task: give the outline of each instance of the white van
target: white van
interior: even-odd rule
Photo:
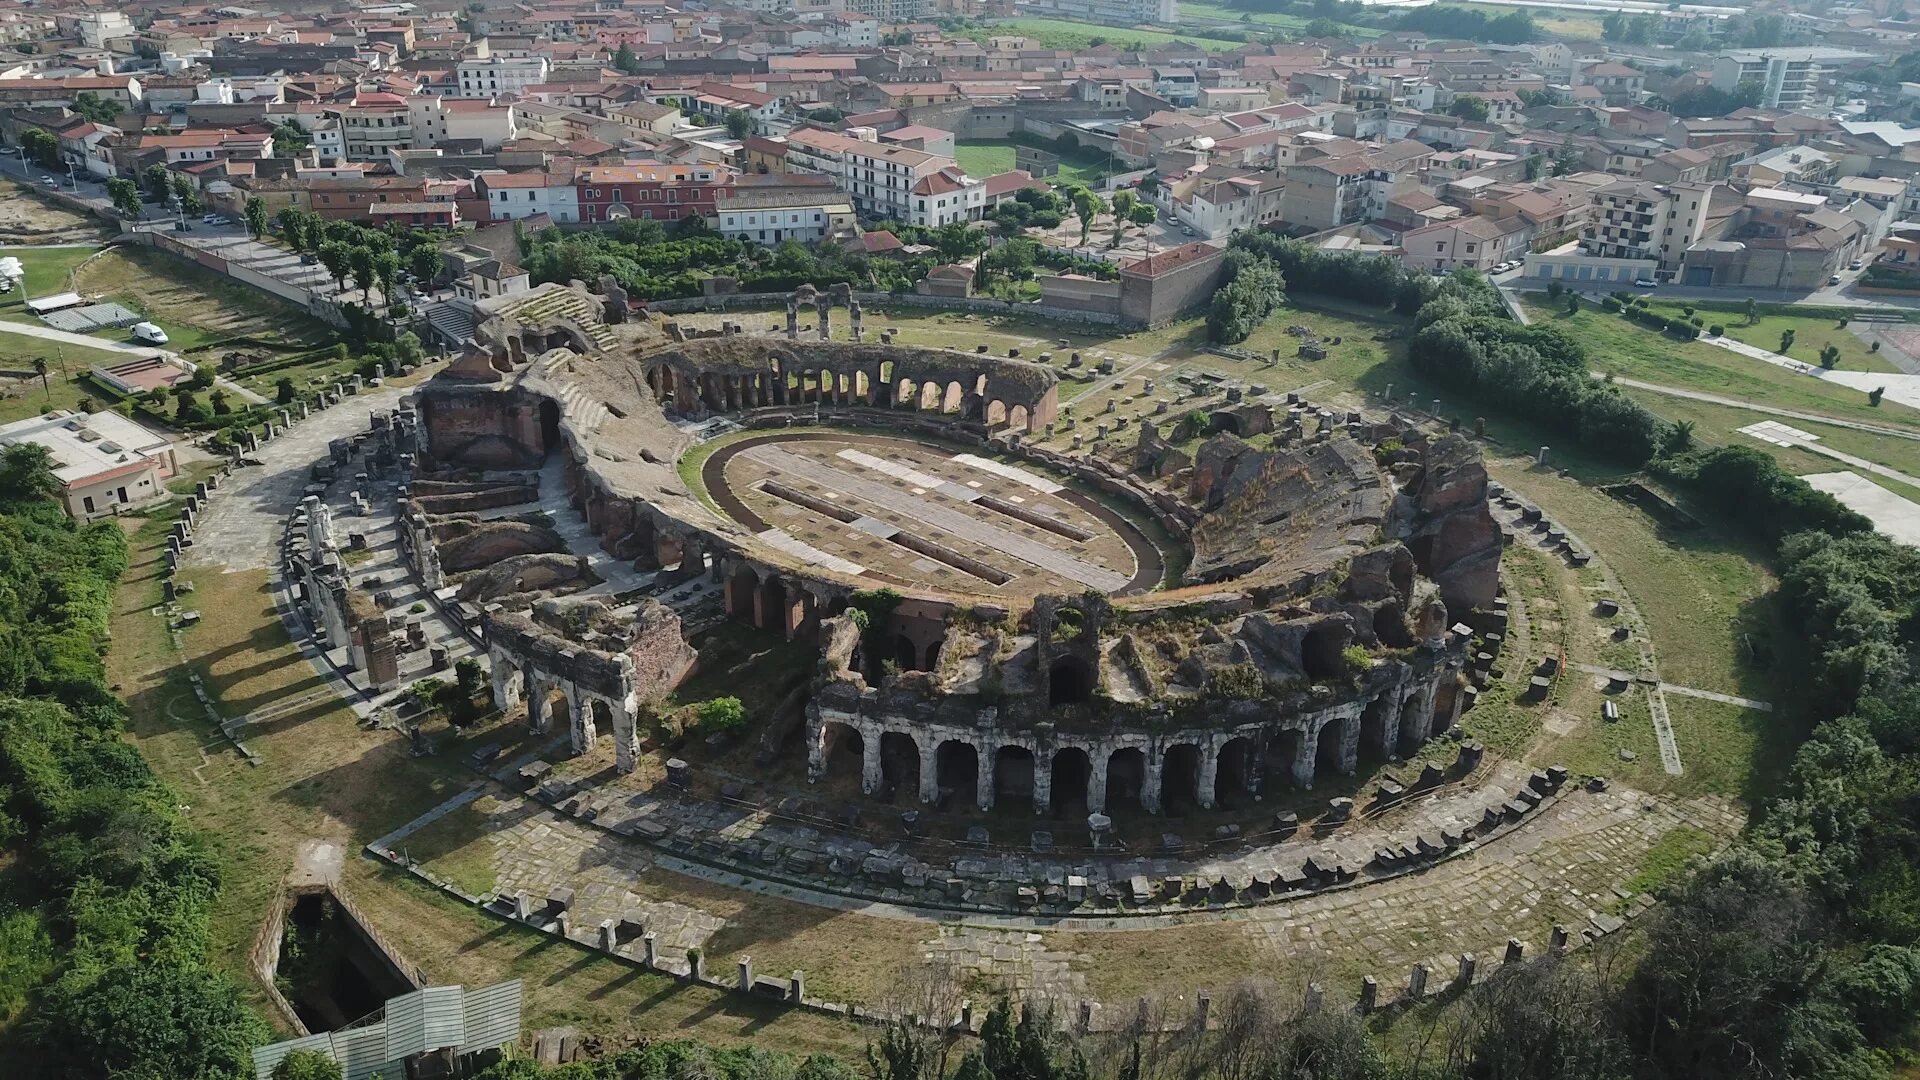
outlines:
[[[166,344],[169,340],[165,331],[152,322],[138,322],[131,327],[132,336],[138,340],[155,345]]]

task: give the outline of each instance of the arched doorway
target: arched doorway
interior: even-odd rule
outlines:
[[[1343,721],[1335,719],[1327,722],[1322,726],[1317,739],[1315,762],[1315,770],[1316,778],[1341,775],[1341,748]]]
[[[864,742],[861,733],[851,726],[837,721],[824,721],[821,728],[822,749],[821,760],[822,776],[829,779],[851,777],[858,784],[863,774]]]
[[[752,567],[743,564],[729,575],[725,589],[725,601],[729,615],[751,625],[755,623],[755,612],[756,592],[759,587],[759,580]]]
[[[1200,750],[1196,744],[1180,743],[1167,748],[1163,760],[1161,798],[1163,812],[1169,815],[1179,815],[1196,808],[1198,804],[1198,778],[1200,763]]]
[[[897,634],[894,639],[893,659],[899,670],[904,671],[916,670],[919,666],[918,661],[919,652],[910,638],[903,634]]]
[[[1066,747],[1055,752],[1051,764],[1051,809],[1056,819],[1084,820],[1088,812],[1087,800],[1091,775],[1091,763],[1088,753],[1080,747]]]
[[[549,690],[541,703],[541,710],[539,726],[547,730],[558,730],[570,724],[570,703],[564,691],[556,687]]]
[[[1265,754],[1266,770],[1269,775],[1288,778],[1289,785],[1293,784],[1293,769],[1303,736],[1298,729],[1284,729],[1268,737]]]
[[[591,742],[602,736],[610,737],[613,733],[613,718],[611,708],[607,702],[598,698],[591,700],[585,713],[585,721],[587,741]]]
[[[777,575],[770,575],[760,586],[759,596],[758,625],[763,629],[784,634],[787,629],[787,596],[785,586]]]
[[[1014,405],[1007,413],[1007,423],[1010,428],[1019,431],[1025,431],[1030,429],[1031,423],[1029,410],[1023,405]]]
[[[985,419],[989,427],[995,427],[1006,422],[1007,414],[1007,409],[1002,401],[996,399],[987,403],[985,414]]]
[[[1123,801],[1139,806],[1146,775],[1146,759],[1144,751],[1139,748],[1128,747],[1114,750],[1109,756],[1106,805],[1111,809]]]
[[[964,389],[958,381],[953,381],[946,386],[939,410],[944,413],[960,413],[964,399]]]
[[[1386,726],[1394,691],[1390,690],[1376,696],[1363,710],[1361,718],[1361,751],[1369,756],[1383,760],[1391,756],[1395,748]]]
[[[918,747],[912,736],[899,732],[884,732],[881,737],[880,748],[884,797],[891,801],[903,799],[910,802],[917,801],[919,796],[920,758]]]
[[[936,752],[936,779],[939,805],[945,806],[950,796],[963,805],[972,803],[977,791],[979,767],[978,752],[972,744],[955,739],[941,743]]]
[[[1034,797],[1035,761],[1032,751],[1022,746],[1000,746],[995,752],[994,779],[995,806],[1031,806]]]
[[[1250,780],[1258,765],[1255,744],[1247,737],[1235,737],[1222,746],[1217,766],[1213,793],[1215,806],[1221,808],[1232,808],[1240,806],[1254,794]]]
[[[542,398],[539,407],[539,417],[543,454],[558,448],[561,442],[560,431],[561,412],[557,402],[549,398]]]
[[[1077,704],[1091,700],[1094,688],[1094,678],[1092,666],[1082,657],[1071,655],[1055,658],[1049,669],[1049,704],[1055,706]]]

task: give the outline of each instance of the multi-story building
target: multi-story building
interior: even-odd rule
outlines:
[[[723,192],[716,201],[714,228],[728,238],[756,244],[776,244],[790,240],[809,244],[855,233],[855,215],[846,195],[830,185],[795,186],[783,184],[737,187]],[[768,178],[741,177],[742,181]],[[785,181],[799,178],[771,178]]]
[[[985,182],[968,175],[956,165],[948,165],[919,179],[912,188],[910,208],[905,220],[910,224],[927,227],[936,227],[953,222],[977,220],[983,216],[986,198]]]
[[[527,172],[480,172],[474,179],[476,194],[487,202],[489,221],[522,220],[543,215],[559,225],[576,224],[582,220],[572,164],[557,162],[554,170]]]
[[[1213,175],[1218,167],[1213,167],[1191,186],[1183,186],[1174,203],[1175,215],[1205,239],[1223,239],[1239,229],[1256,226],[1280,219],[1285,182],[1278,173],[1267,171],[1248,172],[1217,177]]]
[[[1016,0],[1015,8],[1021,14],[1130,25],[1141,23],[1176,24],[1178,19],[1177,0]]]
[[[520,95],[529,86],[546,83],[550,67],[546,56],[507,57],[495,55],[484,58],[463,60],[456,68],[457,96],[466,97],[491,98]]]
[[[575,179],[581,223],[613,222],[627,218],[655,219],[671,222],[696,214],[711,219],[715,213],[715,200],[733,174],[723,166],[703,164],[644,164],[580,168]]]
[[[1822,47],[1782,47],[1763,49],[1734,50],[1720,53],[1713,62],[1711,86],[1726,93],[1734,93],[1745,83],[1760,87],[1760,106],[1767,109],[1799,110],[1816,104],[1821,81],[1834,75],[1843,62],[1871,58],[1870,54],[1845,49]]]
[[[1392,199],[1418,188],[1418,177],[1428,169],[1434,150],[1420,142],[1402,141],[1364,151],[1309,159],[1285,166],[1286,189],[1282,199],[1282,218],[1291,225],[1319,230],[1383,218]]]
[[[501,102],[488,98],[460,98],[417,95],[409,99],[409,118],[413,148],[430,149],[450,143],[476,143],[484,150],[497,150],[501,144],[517,137],[515,105],[511,102]]]
[[[1705,224],[1710,189],[1697,185],[1659,185],[1641,181],[1625,181],[1596,189],[1592,194],[1593,220],[1582,232],[1578,244],[1583,253],[1597,258],[1656,262],[1661,271],[1672,272],[1678,268],[1688,247],[1699,241]]]
[[[410,111],[407,99],[397,94],[377,92],[360,94],[349,104],[334,107],[329,111],[340,123],[345,157],[356,160],[385,159],[390,150],[410,148],[413,144]]]
[[[1525,254],[1524,237],[1531,232],[1519,219],[1497,221],[1474,214],[1409,230],[1401,236],[1402,264],[1410,270],[1447,271],[1464,268],[1486,271],[1496,264]]]
[[[830,177],[850,195],[857,211],[872,218],[910,221],[927,218],[953,206],[938,207],[938,200],[954,198],[953,192],[929,192],[935,201],[923,209],[916,209],[915,189],[922,180],[957,166],[953,159],[910,148],[881,144],[870,128],[854,128],[858,135],[846,135],[810,129],[797,129],[786,138],[785,170],[791,173],[811,173]],[[984,190],[976,202],[968,197],[960,208],[964,213],[984,206]],[[978,213],[962,214],[970,218]]]

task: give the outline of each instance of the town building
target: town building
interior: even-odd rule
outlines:
[[[31,443],[47,448],[62,488],[59,497],[71,517],[84,520],[128,512],[170,496],[164,484],[178,472],[173,445],[163,436],[113,412],[84,413],[57,411],[0,426],[0,446]]]

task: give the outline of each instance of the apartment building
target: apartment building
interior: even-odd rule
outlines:
[[[456,81],[457,93],[459,97],[490,98],[521,95],[530,86],[547,82],[550,66],[547,57],[540,55],[521,57],[508,57],[495,55],[484,58],[463,60],[456,67]]]
[[[857,231],[852,206],[845,194],[830,186],[809,190],[782,186],[771,190],[737,189],[722,193],[716,201],[713,227],[727,238],[757,244],[775,244],[790,241],[813,244],[832,237],[851,235]]]
[[[958,221],[978,220],[984,214],[986,191],[983,181],[971,177],[956,165],[949,165],[919,179],[911,190],[910,210],[905,220],[910,224],[935,227]]]
[[[487,98],[461,98],[418,95],[408,99],[411,138],[413,148],[426,149],[453,143],[477,144],[484,150],[498,150],[502,143],[517,138],[516,104]]]
[[[628,218],[654,219],[671,222],[696,214],[710,219],[715,213],[715,201],[720,191],[729,183],[732,172],[723,166],[703,164],[642,164],[580,168],[575,181],[581,223],[606,223]]]
[[[870,128],[853,128],[859,135],[846,135],[810,129],[798,129],[786,137],[784,167],[789,173],[809,173],[831,177],[851,197],[856,211],[871,218],[911,221],[953,206],[938,207],[939,200],[953,200],[954,192],[940,191],[917,197],[914,190],[921,181],[956,165],[952,159],[909,148],[881,144]],[[915,199],[929,197],[935,201],[925,209],[916,210]],[[978,205],[985,204],[982,189]]]
[[[394,93],[375,92],[358,94],[351,103],[330,109],[331,116],[339,121],[345,156],[352,160],[386,159],[390,150],[413,147],[410,109],[406,98]]]
[[[1284,167],[1286,189],[1282,199],[1282,218],[1291,225],[1319,230],[1383,218],[1392,199],[1419,188],[1419,176],[1429,169],[1434,150],[1421,142],[1401,141],[1360,152],[1306,159]]]
[[[582,220],[571,162],[557,162],[555,171],[511,172],[481,172],[474,177],[476,194],[487,203],[489,221],[525,220],[543,215],[556,224],[576,224]]]
[[[1239,229],[1252,227],[1280,220],[1285,182],[1278,172],[1260,171],[1215,177],[1216,166],[1191,185],[1182,185],[1174,201],[1174,215],[1205,239],[1223,239]]]
[[[1784,47],[1780,48],[1735,50],[1720,53],[1713,61],[1711,85],[1722,92],[1733,93],[1743,84],[1755,84],[1761,88],[1760,108],[1800,111],[1818,103],[1821,82],[1835,75],[1842,64],[1855,60],[1872,59],[1871,55],[1846,49],[1822,47]]]
[[[1664,272],[1677,270],[1687,249],[1699,240],[1704,229],[1710,189],[1700,185],[1661,185],[1640,181],[1624,181],[1596,189],[1592,195],[1593,221],[1582,231],[1578,245],[1583,253],[1599,258],[1652,261]]]
[[[1525,238],[1531,231],[1520,219],[1494,220],[1474,214],[1409,230],[1401,236],[1402,263],[1407,269],[1450,272],[1463,267],[1487,272],[1495,264],[1525,255]]]

